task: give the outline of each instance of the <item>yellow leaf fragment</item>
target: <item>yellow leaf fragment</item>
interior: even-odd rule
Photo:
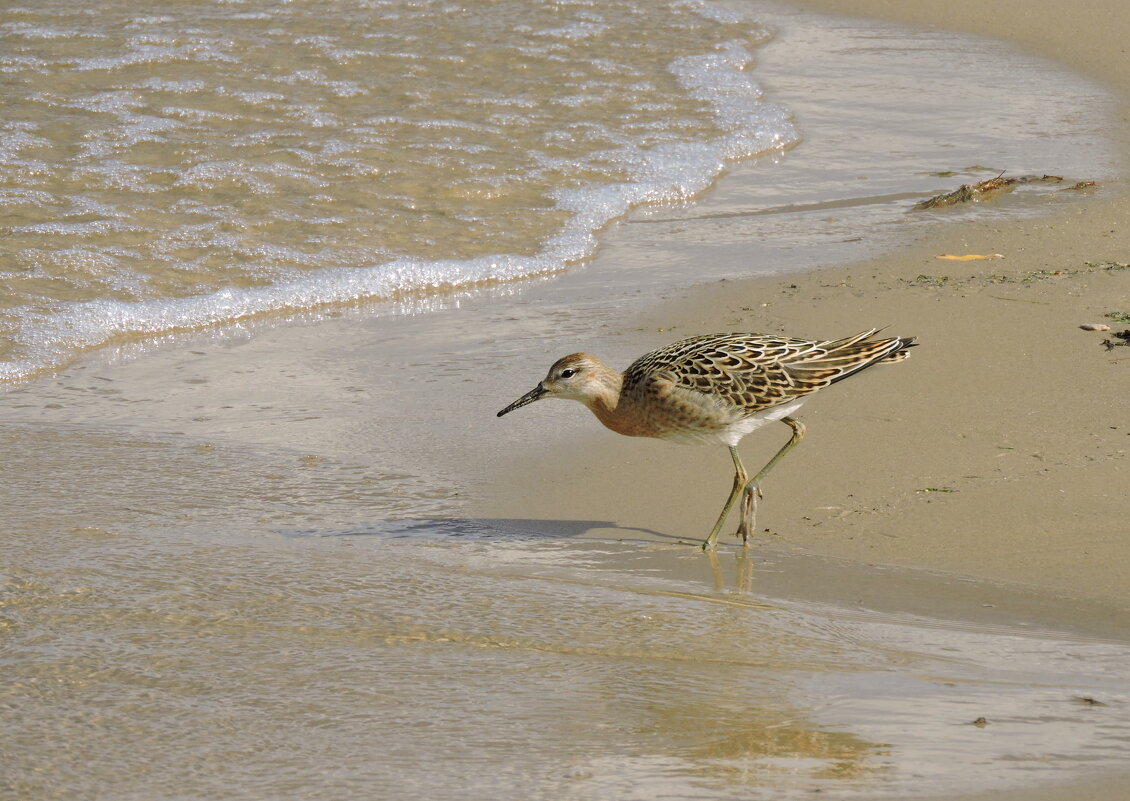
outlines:
[[[997,253],[985,254],[971,254],[957,255],[944,253],[936,256],[935,258],[939,259],[959,261],[967,261],[993,259],[1001,259],[1005,257],[1001,254]]]

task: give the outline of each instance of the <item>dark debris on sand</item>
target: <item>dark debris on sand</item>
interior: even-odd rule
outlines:
[[[914,205],[913,210],[924,210],[971,202],[980,202],[990,200],[1002,194],[1013,191],[1017,186],[1028,184],[1061,184],[1065,179],[1061,176],[1047,175],[1037,176],[1033,175],[1006,178],[1002,173],[993,178],[971,184],[963,184],[956,190],[929,198]],[[1069,186],[1062,191],[1079,191],[1097,186],[1096,181],[1079,181]]]

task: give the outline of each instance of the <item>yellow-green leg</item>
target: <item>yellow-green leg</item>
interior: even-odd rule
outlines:
[[[738,534],[743,539],[743,545],[748,545],[748,541],[754,530],[754,521],[756,513],[756,500],[760,495],[760,484],[776,464],[805,436],[806,428],[801,422],[790,417],[785,417],[780,419],[792,428],[793,436],[752,479],[746,479],[747,474],[736,448],[730,445],[730,450],[736,470],[734,487],[719,518],[702,546],[706,550],[714,547],[721,528],[738,497],[744,493],[743,512]]]
[[[792,428],[793,434],[790,439],[758,473],[747,484],[744,489],[743,516],[737,534],[742,538],[743,544],[747,544],[755,529],[755,522],[757,499],[761,497],[760,484],[770,471],[804,436],[806,432],[805,426],[799,421],[790,417],[785,417],[781,420]]]
[[[719,533],[734,504],[742,492],[748,481],[748,474],[740,458],[737,448],[733,446],[728,446],[735,468],[734,484],[731,493],[726,502],[720,515],[702,546],[704,551],[714,548]]]

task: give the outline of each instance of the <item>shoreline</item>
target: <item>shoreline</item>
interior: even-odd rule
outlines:
[[[879,246],[824,244],[847,263],[799,272],[654,287],[645,277],[616,297],[605,290],[607,270],[581,268],[555,280],[444,299],[427,315],[360,307],[293,323],[268,322],[241,339],[232,329],[171,338],[118,359],[108,350],[4,395],[14,477],[3,511],[14,531],[13,572],[26,574],[46,611],[19,613],[48,633],[57,606],[79,637],[90,620],[101,633],[118,609],[128,651],[88,650],[93,677],[110,682],[105,664],[135,665],[142,655],[166,654],[171,626],[186,648],[168,678],[195,667],[210,692],[217,667],[233,689],[278,703],[269,725],[285,729],[294,691],[348,700],[363,728],[389,699],[441,699],[414,728],[431,740],[450,722],[451,701],[467,699],[465,732],[481,731],[479,713],[510,697],[499,693],[498,669],[518,655],[549,656],[545,684],[524,683],[530,670],[510,672],[502,691],[525,687],[539,700],[572,686],[561,669],[562,645],[576,649],[572,665],[610,671],[595,688],[601,714],[625,689],[621,665],[639,673],[640,728],[650,738],[666,713],[674,744],[716,695],[745,722],[752,707],[733,658],[704,655],[702,648],[745,646],[753,681],[774,670],[755,636],[727,641],[734,631],[756,631],[757,619],[727,615],[692,620],[686,647],[666,648],[670,627],[704,605],[743,611],[759,605],[712,584],[708,558],[675,542],[706,536],[733,474],[725,450],[626,438],[606,431],[578,404],[538,404],[500,420],[493,415],[542,377],[553,359],[572,349],[624,365],[647,350],[705,330],[780,332],[833,339],[872,326],[919,339],[910,361],[871,371],[815,395],[800,413],[809,437],[774,471],[759,510],[752,596],[812,598],[847,611],[890,610],[971,622],[980,633],[1014,635],[1047,627],[1125,642],[1130,625],[1130,543],[1124,533],[1130,435],[1130,347],[1106,351],[1102,334],[1077,328],[1112,311],[1130,312],[1130,192],[1125,178],[1020,219],[966,210],[936,223],[869,233]],[[723,259],[735,275],[746,267],[752,219],[736,214],[726,243],[708,217],[660,228],[627,220],[606,232],[595,261],[644,269],[656,253],[671,262]],[[1015,40],[1049,57],[1079,33],[1050,25],[1051,42],[1036,41],[1037,22],[1057,19],[1053,2],[993,4],[1024,17]],[[1082,792],[1117,801],[1126,781],[1087,782],[992,792],[992,799],[1066,801]],[[1121,26],[1090,20],[1092,74],[1130,96],[1130,67],[1123,53],[1117,70],[1092,54],[1119,46]],[[943,22],[976,7],[960,0],[955,10],[908,10],[882,0],[799,3],[819,13],[903,14]],[[530,732],[548,730],[577,713],[577,727],[547,740],[540,753],[590,741],[583,705],[531,712]],[[678,655],[690,674],[707,665],[701,696],[688,696],[682,679],[653,691],[653,679]],[[382,685],[381,649],[436,658],[405,669],[403,685]],[[771,425],[741,443],[751,467],[773,453],[787,434]],[[638,604],[591,601],[593,575],[610,592],[657,582],[664,594],[640,593]],[[604,545],[579,539],[632,541],[597,566],[574,559]],[[586,615],[609,617],[608,640],[584,644]],[[968,746],[978,731],[1007,742],[1008,728],[947,730]],[[929,682],[904,661],[883,662],[880,680],[905,674]],[[1003,253],[1003,260],[938,261],[938,253]],[[309,721],[296,720],[296,739],[277,753],[301,756]],[[988,36],[1010,34],[978,15],[960,23]],[[146,708],[164,711],[173,692],[145,690]],[[224,660],[199,647],[201,633],[230,647]],[[373,669],[366,697],[352,697],[357,671]],[[466,660],[488,682],[486,691],[457,671]],[[291,678],[280,653],[294,655],[308,671]],[[51,709],[70,711],[82,695],[48,699]],[[318,685],[333,658],[341,684]],[[724,530],[720,555],[733,562],[734,542]],[[1126,164],[1127,134],[1111,119]],[[528,535],[506,546],[506,525]],[[512,611],[507,642],[496,621]],[[262,636],[262,650],[248,654],[248,637]],[[1102,6],[1125,20],[1130,13],[1107,1]],[[329,752],[307,756],[320,771]],[[1081,775],[1069,761],[1055,775]]]

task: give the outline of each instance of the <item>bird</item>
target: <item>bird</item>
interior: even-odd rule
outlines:
[[[538,400],[553,398],[580,401],[610,430],[623,435],[728,446],[735,470],[733,485],[723,509],[701,548],[713,551],[721,529],[739,497],[744,498],[737,536],[746,547],[753,533],[757,502],[764,478],[805,435],[806,427],[792,416],[811,394],[875,365],[902,361],[909,356],[908,349],[917,345],[914,337],[875,337],[881,329],[874,328],[841,339],[824,341],[754,333],[722,333],[698,335],[678,341],[643,355],[620,373],[589,353],[574,353],[558,359],[537,386],[497,413],[498,418]],[[789,441],[751,478],[736,448],[743,437],[772,421],[781,421],[793,430]]]

